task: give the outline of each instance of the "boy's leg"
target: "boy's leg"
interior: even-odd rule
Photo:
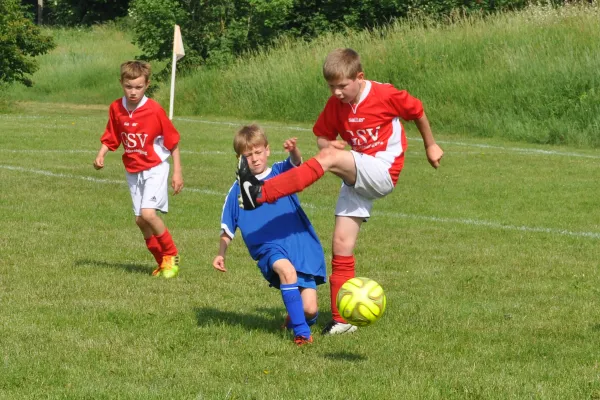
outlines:
[[[162,253],[162,249],[160,245],[149,224],[146,223],[144,219],[140,216],[136,216],[135,221],[143,235],[146,245],[148,249],[154,257],[157,263],[159,268],[154,271],[158,271],[162,262],[163,257]]]
[[[354,158],[351,152],[332,148],[324,148],[318,154],[301,165],[266,181],[260,183],[251,172],[244,157],[240,157],[238,168],[238,180],[240,185],[244,209],[253,209],[265,202],[272,203],[278,199],[301,191],[322,177],[327,170],[340,177],[347,183],[351,185],[356,181],[356,168]]]
[[[355,276],[355,259],[353,253],[355,245],[363,218],[359,217],[336,216],[336,221],[333,238],[333,244],[332,273],[330,277],[330,300],[332,316],[332,320],[327,324],[323,330],[322,334],[332,334],[351,333],[357,330],[356,326],[347,323],[340,315],[337,306],[337,295],[342,285],[349,279]]]
[[[317,320],[318,316],[317,291],[313,288],[301,287],[300,292],[303,303],[305,319],[309,327],[315,324]]]
[[[333,238],[332,274],[330,278],[330,285],[332,320],[323,330],[323,334],[347,333],[355,331],[356,327],[345,322],[337,310],[337,295],[341,286],[349,279],[355,276],[355,260],[353,254],[360,227],[363,221],[369,218],[374,199],[382,197],[390,193],[393,189],[393,184],[388,171],[389,166],[371,156],[353,152],[357,170],[355,186],[342,185],[336,208],[336,223]]]
[[[158,247],[161,261],[158,268],[152,273],[153,276],[157,276],[161,275],[166,278],[170,278],[177,275],[179,268],[178,251],[170,233],[166,227],[163,220],[157,215],[155,209],[141,209],[141,217],[150,228],[153,235],[147,242],[147,243],[155,241]],[[155,256],[158,262],[159,258]]]
[[[173,240],[169,230],[165,227],[164,232],[160,235],[155,236],[161,247],[163,256],[163,260],[160,266],[161,273],[163,277],[168,279],[177,276],[179,269],[179,258],[178,251]]]
[[[305,319],[308,326],[314,325],[317,321],[319,313],[318,311],[317,296],[316,283],[313,277],[310,277],[311,282],[309,282],[307,286],[307,281],[302,279],[300,273],[298,273],[299,277],[298,282],[300,294],[302,298]],[[291,320],[287,314],[285,320],[281,328],[284,329],[292,329]]]
[[[165,225],[163,220],[158,216],[156,210],[159,210],[164,213],[168,212],[168,187],[169,165],[166,161],[144,172],[141,178],[143,182],[141,208],[141,216],[150,227],[160,246],[163,258],[162,263],[154,275],[161,275],[165,278],[171,278],[177,276],[179,269],[179,259],[178,252],[171,235]]]
[[[309,341],[311,337],[310,329],[307,324],[304,314],[304,310],[302,298],[299,290],[296,272],[293,266],[288,259],[281,258],[273,263],[273,270],[279,275],[281,283],[280,287],[282,298],[288,314],[295,339],[302,338]]]
[[[152,273],[153,277],[160,275],[163,258],[163,249],[156,236],[154,231],[160,230],[164,230],[164,228],[153,227],[152,224],[156,225],[156,211],[152,208],[143,212],[144,195],[147,191],[145,187],[153,185],[147,185],[149,180],[148,177],[152,175],[152,170],[136,173],[130,173],[126,172],[126,176],[130,191],[135,219],[136,224],[139,228],[143,235],[148,249],[153,254],[158,266]],[[166,211],[165,205],[161,205]],[[154,188],[149,189],[154,191]]]

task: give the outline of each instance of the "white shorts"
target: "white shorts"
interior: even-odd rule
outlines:
[[[170,166],[168,161],[164,161],[156,166],[138,173],[132,173],[126,172],[126,176],[129,187],[133,205],[133,211],[136,216],[140,216],[142,208],[157,209],[164,213],[168,213],[168,181]]]
[[[343,216],[369,218],[374,199],[381,198],[391,193],[394,187],[389,171],[390,165],[384,161],[369,155],[351,151],[354,158],[357,172],[356,183],[352,186],[343,183],[340,192],[335,212],[335,216]]]

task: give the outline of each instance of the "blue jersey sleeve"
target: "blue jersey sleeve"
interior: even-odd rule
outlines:
[[[222,212],[221,219],[221,233],[225,233],[231,238],[233,238],[238,225],[239,212],[240,208],[238,203],[239,187],[237,182],[235,182],[230,189],[226,197]]]
[[[291,169],[295,167],[292,163],[290,158],[289,156],[286,160],[279,162],[276,163],[272,165],[272,170],[271,177],[278,175]]]

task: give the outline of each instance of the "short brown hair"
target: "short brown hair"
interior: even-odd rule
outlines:
[[[233,146],[235,151],[238,156],[248,149],[257,146],[264,145],[265,147],[268,146],[268,140],[266,135],[263,129],[258,125],[254,124],[244,126],[238,130],[235,136],[234,135]]]
[[[140,76],[144,76],[147,83],[151,75],[151,68],[150,64],[144,61],[132,60],[134,61],[127,61],[121,64],[120,70],[121,74],[121,81],[126,79],[131,80],[139,78]]]
[[[327,56],[323,66],[323,74],[326,81],[332,81],[344,79],[355,79],[360,72],[363,72],[359,54],[351,48],[338,48],[329,53]]]

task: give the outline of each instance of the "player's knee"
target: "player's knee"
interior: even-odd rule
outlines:
[[[354,243],[354,239],[352,238],[341,235],[334,235],[332,243],[333,254],[344,254],[351,253],[353,249]]]
[[[273,266],[273,270],[279,276],[281,283],[292,283],[297,281],[297,276],[296,271],[293,266],[293,265],[288,262],[276,262]]]
[[[148,225],[142,216],[136,216],[135,219],[135,221],[138,227],[143,228],[144,228]]]
[[[331,147],[327,147],[320,150],[319,152],[315,157],[319,162],[324,169],[326,169],[335,164],[337,155],[340,150]]]
[[[318,308],[316,304],[305,304],[304,307],[304,313],[307,320],[310,320],[315,318],[318,314]]]
[[[141,212],[141,218],[144,222],[148,223],[153,221],[158,217],[155,210],[153,209],[142,209]]]

